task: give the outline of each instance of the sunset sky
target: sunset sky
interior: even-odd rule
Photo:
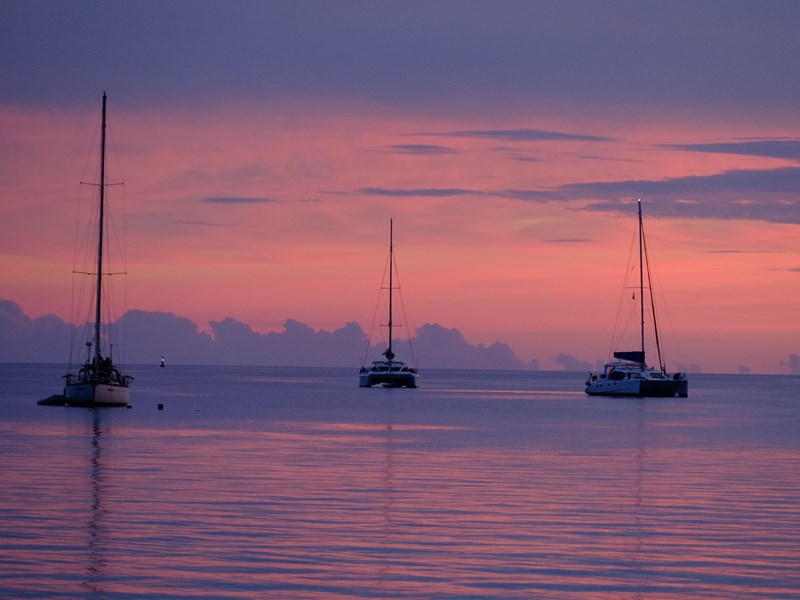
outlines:
[[[207,330],[207,322],[233,316],[260,332],[277,331],[288,317],[318,329],[334,329],[354,320],[369,329],[383,272],[390,218],[394,218],[396,253],[410,331],[428,322],[459,329],[471,343],[508,342],[522,360],[536,359],[544,369],[560,368],[559,353],[592,363],[608,355],[636,219],[636,199],[642,197],[669,368],[697,365],[705,372],[785,373],[790,356],[800,352],[800,3],[792,1],[331,1],[0,1],[0,298],[17,302],[32,318],[51,313],[68,320],[76,209],[88,155],[96,141],[102,92],[108,93],[111,152],[125,182],[128,308],[175,312]]]

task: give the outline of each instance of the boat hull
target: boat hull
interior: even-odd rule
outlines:
[[[674,379],[665,381],[651,381],[643,380],[640,385],[640,397],[680,397],[684,398],[688,397],[688,381],[684,379],[677,380]]]
[[[64,396],[66,400],[66,405],[81,407],[123,407],[128,405],[129,399],[129,388],[126,386],[89,382],[83,382],[79,383],[73,383],[65,385],[64,392]]]
[[[375,386],[416,388],[418,386],[419,374],[414,370],[410,369],[404,364],[375,363],[371,368],[362,368],[359,377],[359,387],[371,387]]]
[[[372,387],[376,385],[386,387],[397,387],[416,388],[418,384],[416,376],[410,375],[404,375],[369,374],[360,376],[359,381],[359,387]]]
[[[605,379],[599,379],[595,381],[589,381],[586,386],[585,393],[592,396],[643,397],[688,397],[688,381],[684,379],[666,379],[660,380],[632,379],[616,381]]]

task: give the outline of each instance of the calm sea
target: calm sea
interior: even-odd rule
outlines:
[[[59,390],[61,367],[5,364],[0,373],[0,598],[624,598],[799,598],[800,587],[800,377],[692,375],[688,399],[604,399],[584,396],[581,373],[425,371],[418,390],[358,389],[357,370],[203,367],[135,367],[130,409],[91,410],[37,406],[35,401]]]

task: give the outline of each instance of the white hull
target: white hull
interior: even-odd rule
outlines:
[[[636,380],[610,381],[606,380],[600,380],[592,382],[590,379],[586,386],[585,393],[589,395],[631,396],[639,396],[640,392],[640,382]]]
[[[64,392],[67,405],[85,407],[118,406],[127,406],[129,399],[129,388],[124,386],[96,383],[74,383],[65,385]]]
[[[587,379],[585,391],[586,395],[649,397],[688,397],[688,382],[684,373],[675,373],[671,375],[652,368],[642,367],[628,363],[610,363],[605,366],[605,371],[600,374],[593,374]]]

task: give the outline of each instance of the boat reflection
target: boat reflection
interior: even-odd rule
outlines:
[[[383,589],[384,583],[390,576],[391,557],[393,544],[392,539],[392,519],[394,496],[393,482],[394,470],[393,447],[393,426],[391,422],[386,427],[386,436],[384,445],[385,455],[385,463],[383,473],[384,500],[383,507],[383,525],[382,538],[380,544],[383,560],[378,572],[377,582],[379,589]]]
[[[638,399],[636,439],[634,459],[634,500],[633,504],[634,536],[632,563],[635,569],[635,578],[638,582],[637,591],[635,598],[642,598],[642,590],[647,582],[644,565],[643,548],[644,529],[643,522],[643,491],[645,467],[647,433],[645,415],[645,399]]]
[[[107,560],[106,555],[107,551],[106,520],[107,510],[104,504],[105,470],[103,460],[102,443],[103,433],[102,422],[104,410],[100,409],[87,412],[91,419],[91,452],[89,465],[90,489],[91,496],[89,517],[86,525],[88,557],[86,572],[81,587],[94,596],[101,598],[104,594],[103,583],[106,573]]]

